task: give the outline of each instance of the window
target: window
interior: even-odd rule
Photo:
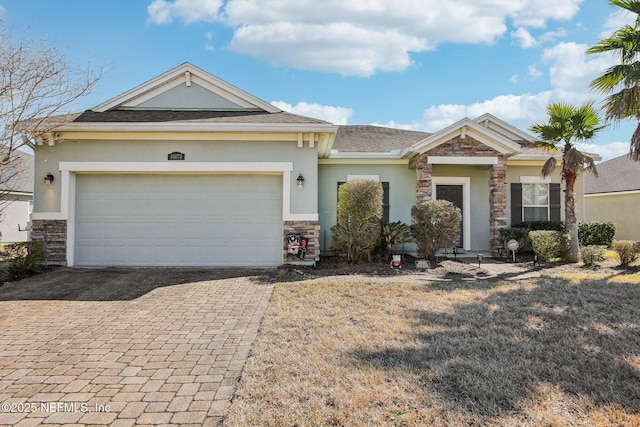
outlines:
[[[383,189],[382,215],[382,221],[385,223],[389,223],[390,219],[390,210],[389,187],[389,182],[381,182]],[[339,194],[339,188],[345,182],[337,182],[338,196]]]
[[[545,221],[549,220],[549,185],[545,183],[534,183],[530,184],[522,184],[522,215],[523,221]]]

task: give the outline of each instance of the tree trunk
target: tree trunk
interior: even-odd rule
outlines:
[[[566,188],[565,189],[565,223],[566,231],[569,235],[569,245],[567,257],[567,261],[573,263],[579,262],[581,256],[578,235],[578,225],[576,215],[576,201],[574,188],[577,176],[576,172],[572,171],[563,171]]]

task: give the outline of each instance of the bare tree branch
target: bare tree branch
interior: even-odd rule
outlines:
[[[0,22],[0,198],[4,199],[14,191],[24,170],[20,149],[33,146],[33,140],[44,137],[58,127],[73,120],[77,115],[69,114],[80,98],[90,93],[102,77],[103,69],[94,70],[89,67],[79,67],[72,63],[44,40],[18,39]],[[0,204],[0,212],[6,207]]]

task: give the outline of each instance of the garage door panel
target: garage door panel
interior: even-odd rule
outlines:
[[[78,265],[238,266],[247,265],[274,266],[282,263],[282,176],[244,175],[78,175],[76,185],[76,227],[75,258]]]

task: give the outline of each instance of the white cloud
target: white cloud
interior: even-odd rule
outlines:
[[[328,0],[321,2],[309,0],[154,0],[148,5],[149,22],[161,24],[169,23],[176,18],[186,23],[219,20],[234,30],[230,45],[232,49],[272,62],[276,65],[335,72],[347,75],[369,76],[378,71],[391,71],[404,70],[412,64],[411,54],[433,49],[441,42],[455,43],[492,44],[507,33],[510,21],[521,28],[520,35],[526,37],[526,27],[543,27],[548,20],[568,20],[575,15],[582,0],[458,0],[454,2],[435,0]],[[532,42],[530,33],[528,39],[522,39],[523,44]]]
[[[538,68],[534,65],[530,65],[528,68],[528,75],[532,78],[530,79],[535,80],[542,76],[544,73],[537,69]]]
[[[0,3],[0,17],[2,17],[6,12],[6,8],[2,5]]]
[[[533,37],[529,31],[522,27],[519,27],[517,30],[511,33],[511,37],[515,39],[518,45],[524,49],[535,48],[538,44],[537,40]]]
[[[547,63],[551,63],[549,70],[550,82],[559,96],[563,97],[565,101],[576,103],[594,99],[597,95],[589,90],[589,85],[592,80],[609,67],[614,64],[614,60],[606,55],[586,55],[587,45],[570,42],[566,43],[560,43],[555,46],[545,49],[541,58]]]
[[[609,37],[616,31],[620,28],[626,25],[632,25],[634,22],[636,17],[635,14],[632,14],[623,9],[618,9],[610,14],[605,23],[603,31],[599,35],[601,38],[605,38]]]
[[[177,0],[173,1],[161,0],[154,0],[148,5],[147,10],[149,17],[149,21],[156,24],[164,24],[171,23],[174,18],[180,19],[187,24],[202,20],[205,21],[211,21],[216,20],[219,16],[219,11],[223,4],[223,0]]]
[[[517,74],[515,74],[511,76],[510,81],[511,83],[516,84],[518,83],[519,77]]]
[[[270,103],[283,111],[324,120],[337,125],[345,125],[348,123],[348,119],[353,115],[353,110],[349,108],[337,106],[328,106],[315,103],[298,102],[295,106],[283,101],[275,101]]]
[[[410,51],[421,51],[427,48],[425,42],[393,30],[371,29],[356,27],[348,23],[334,23],[326,26],[289,23],[278,23],[265,25],[243,26],[237,30],[231,43],[231,48],[237,51],[255,56],[278,65],[309,68],[322,71],[336,71],[346,75],[371,75],[378,70],[389,71],[401,71],[411,66]]]
[[[602,162],[629,153],[629,142],[612,142],[610,143],[597,145],[592,143],[586,144],[578,144],[579,148],[587,152],[597,154],[602,157]]]
[[[613,59],[603,55],[586,55],[587,46],[575,43],[560,43],[544,50],[542,56],[544,62],[549,65],[549,77],[552,89],[532,94],[514,94],[502,95],[486,100],[466,105],[460,104],[443,104],[430,107],[425,110],[421,121],[417,127],[413,124],[407,125],[408,128],[430,131],[437,131],[465,117],[474,118],[488,112],[525,131],[532,125],[546,120],[546,107],[550,102],[563,101],[576,104],[592,101],[597,102],[602,99],[600,95],[589,90],[589,83],[605,69],[613,64]],[[628,152],[628,143],[612,142],[610,143],[584,145],[586,150],[596,153],[608,159]],[[528,73],[533,77],[540,73],[535,66],[531,66]],[[405,126],[396,124],[399,128]]]
[[[427,131],[437,131],[465,117],[474,118],[486,113],[490,113],[524,130],[546,113],[546,107],[554,94],[550,91],[535,94],[513,95],[501,95],[489,100],[468,105],[454,104],[445,104],[431,107],[425,110],[423,117],[423,129]]]

